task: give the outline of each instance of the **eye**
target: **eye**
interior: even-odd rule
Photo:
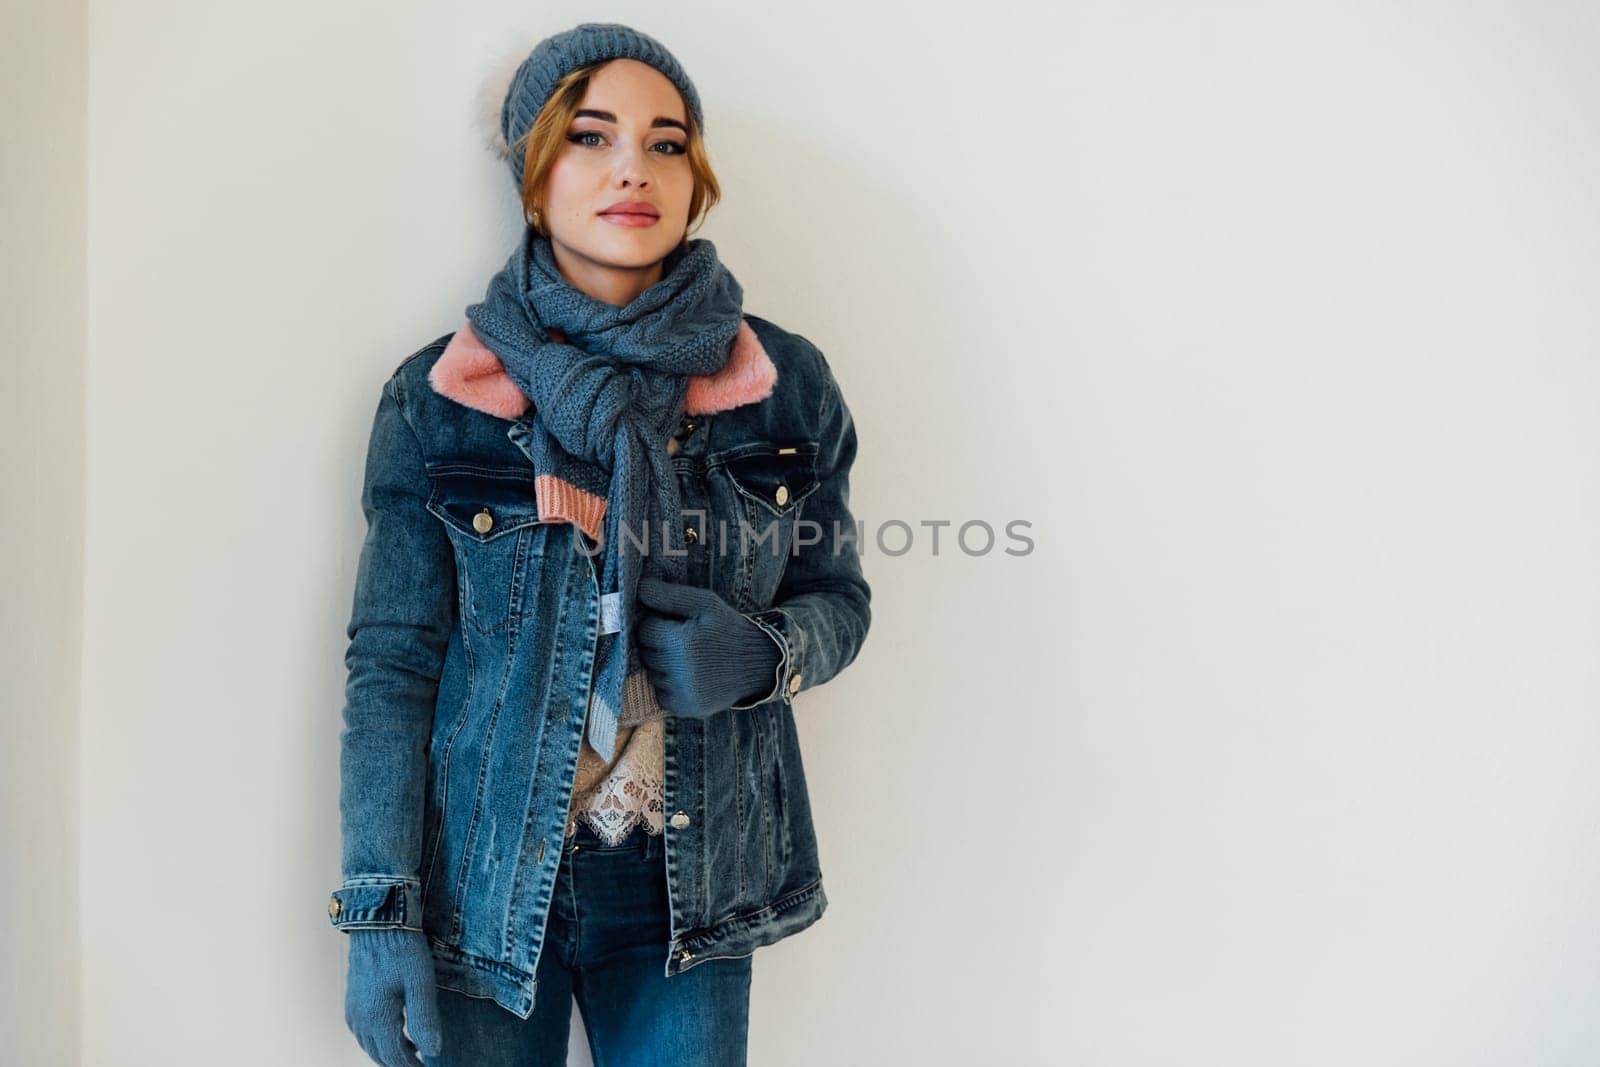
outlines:
[[[652,148],[660,148],[665,147],[671,150],[661,154],[674,155],[681,155],[687,152],[686,146],[670,141],[659,142]]]
[[[577,132],[568,136],[567,140],[572,143],[582,145],[586,147],[595,147],[596,145],[584,141],[584,138],[591,137],[600,138],[603,143],[603,135],[597,131],[591,130]]]

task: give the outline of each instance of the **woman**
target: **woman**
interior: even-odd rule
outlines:
[[[854,660],[871,620],[847,489],[857,435],[829,363],[808,340],[742,310],[742,290],[708,241],[687,236],[719,195],[704,149],[701,104],[688,75],[660,43],[623,25],[588,23],[541,41],[518,67],[499,105],[499,137],[522,198],[525,226],[515,251],[459,327],[407,357],[384,385],[369,444],[362,503],[367,522],[350,625],[341,766],[342,880],[328,904],[332,923],[350,934],[346,1020],[374,1061],[396,1064],[544,1064],[565,1062],[572,997],[576,996],[596,1063],[743,1064],[753,951],[810,926],[827,906],[791,702]]]

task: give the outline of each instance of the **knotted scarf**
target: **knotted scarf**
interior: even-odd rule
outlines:
[[[669,581],[683,581],[686,571],[678,486],[665,445],[683,413],[690,375],[707,375],[724,367],[742,319],[742,287],[720,261],[711,240],[690,239],[666,255],[662,277],[623,307],[605,303],[573,287],[559,271],[549,239],[528,226],[506,264],[491,278],[484,299],[465,311],[474,331],[531,403],[534,413],[529,452],[537,475],[548,474],[606,500],[598,571],[602,598],[602,632],[596,649],[595,678],[588,713],[589,744],[606,760],[612,759],[625,680],[643,670],[634,641],[637,581],[644,572]],[[565,336],[559,341],[548,334],[553,328]]]

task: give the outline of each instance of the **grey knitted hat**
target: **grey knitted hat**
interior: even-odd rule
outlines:
[[[524,153],[509,148],[527,132],[559,81],[568,72],[591,63],[618,58],[629,58],[651,65],[674,83],[682,94],[697,126],[704,131],[704,119],[697,90],[677,60],[660,42],[646,34],[619,23],[583,23],[539,41],[506,79],[502,74],[485,85],[486,104],[492,107],[498,98],[497,122],[492,126],[490,140],[495,149],[508,160],[519,193],[522,185]]]

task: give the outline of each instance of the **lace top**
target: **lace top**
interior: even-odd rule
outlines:
[[[574,831],[580,817],[609,845],[616,845],[637,824],[653,835],[663,832],[664,731],[662,720],[652,720],[633,727],[618,727],[616,756],[610,765],[584,739],[580,752],[578,770],[568,821],[568,835]]]

